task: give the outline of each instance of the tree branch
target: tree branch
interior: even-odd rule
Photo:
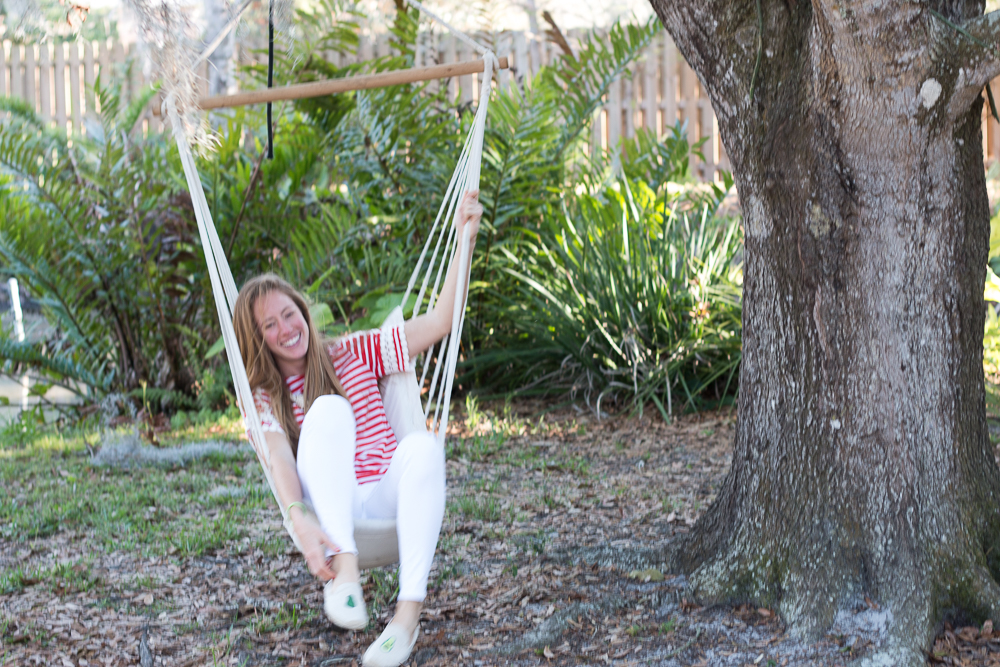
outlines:
[[[683,0],[650,0],[651,4],[685,59],[698,76],[709,95],[721,123],[725,123],[728,115],[738,115],[750,105],[751,91],[759,92],[768,79],[768,69],[762,57],[762,45],[771,50],[773,39],[784,40],[782,30],[775,31],[775,24],[781,25],[788,19],[789,11],[785,3],[768,0]],[[786,0],[793,6],[802,0]]]
[[[723,60],[729,62],[727,56],[738,55],[743,57],[745,48],[734,39],[737,32],[745,26],[751,26],[756,29],[756,9],[755,0],[738,0],[732,3],[721,0],[650,0],[651,4],[678,47],[696,72],[701,72],[695,62]]]
[[[1000,11],[994,11],[962,23],[954,22],[930,8],[929,13],[946,29],[945,37],[941,40],[942,46],[950,56],[956,59],[952,61],[961,66],[962,73],[957,84],[971,87],[978,91],[1000,74]]]

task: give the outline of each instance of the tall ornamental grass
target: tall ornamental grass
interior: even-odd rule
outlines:
[[[672,134],[658,145],[649,135],[640,136],[625,152],[625,163],[592,167],[588,175],[604,174],[602,182],[566,194],[557,213],[538,231],[527,231],[517,254],[506,250],[504,272],[517,286],[507,299],[512,328],[518,336],[477,361],[504,365],[523,393],[568,393],[581,397],[599,414],[610,405],[641,407],[652,402],[666,419],[675,408],[699,408],[728,401],[735,390],[740,355],[741,235],[738,221],[717,214],[723,189],[676,188],[677,181],[689,181],[687,143],[679,127]],[[675,180],[657,180],[640,168],[646,161]],[[659,160],[649,160],[651,147],[655,145]]]

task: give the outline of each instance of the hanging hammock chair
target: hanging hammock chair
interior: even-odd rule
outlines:
[[[456,36],[482,54],[483,79],[475,118],[427,239],[408,283],[402,303],[406,304],[416,289],[413,316],[433,310],[443,279],[454,260],[458,262],[459,292],[456,296],[450,334],[424,354],[419,364],[419,382],[415,370],[385,376],[379,384],[388,420],[398,442],[414,431],[427,431],[427,419],[440,444],[444,446],[451,396],[468,292],[468,278],[471,258],[467,228],[460,243],[456,237],[454,221],[459,203],[465,192],[479,189],[483,140],[494,71],[501,65],[493,52],[450,26],[414,0],[409,0],[413,5],[447,27]],[[238,292],[208,205],[202,183],[189,146],[189,139],[177,108],[175,95],[168,93],[164,103],[191,195],[238,403],[246,425],[249,440],[263,469],[264,475],[281,511],[285,528],[301,552],[301,546],[285,507],[281,506],[272,477],[270,452],[267,446],[233,327],[233,312]],[[359,553],[359,565],[363,570],[399,561],[395,520],[355,520],[355,537]],[[397,307],[388,317],[382,328],[400,325],[404,321],[402,307]],[[420,389],[429,380],[427,402],[421,405]],[[222,41],[218,37],[200,61]],[[238,18],[238,14],[224,31],[229,30]],[[215,107],[233,105],[216,102]]]

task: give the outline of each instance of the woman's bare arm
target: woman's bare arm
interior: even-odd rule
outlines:
[[[296,463],[288,439],[284,433],[272,432],[265,432],[265,440],[270,451],[271,463],[271,472],[278,496],[278,500],[283,508],[287,508],[291,502],[301,502],[303,498],[301,486],[297,473]],[[293,508],[293,517],[302,513],[298,508]]]
[[[456,250],[455,255],[433,310],[429,313],[412,319],[405,322],[404,331],[410,356],[415,357],[424,352],[450,332],[458,282],[458,253],[464,228],[468,225],[470,234],[468,252],[470,258],[483,210],[478,201],[478,191],[465,192],[459,209]],[[463,280],[463,286],[468,284],[470,263]]]
[[[301,484],[297,472],[296,462],[287,437],[284,433],[267,432],[263,435],[270,452],[271,472],[279,502],[283,508],[288,508],[290,503],[303,501]],[[294,529],[301,545],[309,567],[313,574],[325,580],[334,578],[334,572],[330,570],[326,562],[326,546],[336,549],[329,537],[324,534],[315,516],[296,505],[290,511]]]

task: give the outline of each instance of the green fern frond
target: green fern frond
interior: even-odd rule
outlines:
[[[557,154],[561,154],[589,126],[596,111],[603,103],[603,99],[612,83],[621,77],[663,29],[658,19],[654,15],[645,24],[639,25],[617,21],[604,36],[592,32],[585,36],[576,58],[560,58],[549,72],[554,79],[553,84],[563,90],[562,100],[563,138]]]
[[[110,385],[108,377],[96,374],[69,356],[58,355],[44,352],[42,346],[25,342],[19,342],[6,338],[0,338],[0,367],[5,374],[14,373],[14,366],[35,371],[58,384],[81,396],[87,395],[79,385],[107,391]]]
[[[21,98],[2,95],[0,95],[0,112],[6,112],[11,114],[15,118],[39,130],[44,129],[44,124],[31,105]]]

